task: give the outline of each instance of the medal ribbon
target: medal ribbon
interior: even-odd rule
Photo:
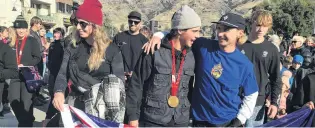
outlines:
[[[186,52],[186,49],[183,50],[182,53],[180,64],[179,70],[177,76],[177,80],[175,76],[176,74],[176,68],[175,59],[176,61],[175,55],[175,51],[174,44],[175,43],[171,42],[172,48],[172,79],[171,83],[172,81],[171,92],[171,96],[177,96],[178,89],[180,81],[183,68],[185,58],[187,50]]]
[[[18,51],[18,44],[19,40],[16,40],[15,46],[16,48],[16,55],[17,65],[19,65],[21,61],[22,56],[25,44],[26,43],[27,37],[24,37],[22,41],[21,46]]]

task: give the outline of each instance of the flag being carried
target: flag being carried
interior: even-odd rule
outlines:
[[[19,68],[26,82],[26,85],[28,92],[33,93],[39,90],[41,86],[42,86],[46,84],[43,80],[34,66],[23,66],[19,67]]]
[[[62,120],[64,125],[64,127],[68,128],[83,127],[93,127],[91,128],[100,127],[117,127],[121,128],[130,127],[130,126],[123,124],[105,120],[91,115],[84,112],[72,106],[70,106],[66,104],[64,104],[64,111],[62,112],[61,113]]]

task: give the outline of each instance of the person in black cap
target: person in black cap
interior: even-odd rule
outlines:
[[[25,81],[24,77],[20,74],[18,79],[11,79],[9,89],[9,100],[13,111],[19,123],[18,126],[21,127],[32,127],[35,119],[33,115],[33,103],[32,98],[33,94],[28,92],[27,87],[26,89]],[[18,16],[14,23],[14,28],[16,29],[17,37],[14,49],[16,54],[16,58],[11,58],[16,60],[18,67],[25,66],[32,66],[36,67],[36,66],[41,60],[41,54],[39,46],[37,41],[34,37],[30,36],[27,35],[27,31],[28,25],[24,18],[22,16]]]
[[[140,30],[142,26],[141,14],[140,13],[136,11],[131,11],[128,16],[128,20],[129,30],[122,32],[118,34],[114,37],[113,42],[119,47],[122,52],[123,57],[124,61],[124,69],[127,82],[131,76],[134,69],[136,63],[142,52],[141,48],[148,40],[144,35],[140,33]]]
[[[198,127],[236,127],[244,125],[247,119],[251,117],[258,95],[258,87],[254,71],[254,66],[242,52],[238,50],[237,45],[242,43],[246,36],[244,32],[245,28],[245,19],[241,16],[233,13],[229,13],[222,16],[218,22],[213,22],[217,24],[216,28],[218,40],[214,40],[203,38],[199,38],[193,43],[192,50],[194,54],[196,63],[195,76],[195,84],[192,96],[192,110],[193,126]],[[156,46],[159,42],[150,41],[150,45],[145,46],[147,53]],[[160,37],[152,37],[162,39],[160,38],[165,35],[163,33],[159,33]]]

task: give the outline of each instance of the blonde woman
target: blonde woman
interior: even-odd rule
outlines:
[[[16,39],[17,37],[15,29],[13,27],[9,27],[8,30],[8,43],[10,47],[14,47],[15,45]]]
[[[99,113],[100,117],[117,122],[122,122],[123,120],[125,108],[125,92],[123,83],[124,77],[123,59],[119,49],[115,44],[111,43],[102,27],[102,18],[101,3],[97,0],[85,0],[83,4],[78,9],[76,16],[78,20],[75,23],[77,28],[76,37],[80,37],[76,45],[69,46],[69,48],[65,50],[62,64],[55,82],[53,104],[56,109],[63,112],[63,105],[65,101],[65,96],[64,94],[67,87],[67,77],[69,77],[73,84],[72,91],[70,95],[74,94],[74,97],[81,97],[85,94],[89,94],[93,92],[94,87],[103,87],[103,101],[105,103],[103,107],[98,108],[98,111],[106,111],[103,113]],[[86,112],[90,113],[86,104],[89,100],[80,98],[73,105],[80,109],[85,109]],[[115,80],[120,83],[119,86],[115,83],[110,83],[110,78],[108,82],[106,78],[114,75],[117,76]],[[109,84],[104,88],[104,84]],[[68,101],[68,103],[72,101]]]

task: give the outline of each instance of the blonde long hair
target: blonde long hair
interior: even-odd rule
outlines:
[[[11,47],[15,47],[15,45],[17,37],[15,29],[13,27],[9,27],[8,29],[8,33],[9,41],[10,41],[8,45]]]
[[[100,66],[104,60],[105,58],[105,53],[107,48],[111,42],[106,33],[104,29],[100,26],[96,25],[91,25],[93,26],[93,30],[92,34],[94,41],[88,61],[88,66],[90,70],[90,71],[97,70]],[[79,38],[79,33],[77,32],[76,31],[76,36],[74,37],[76,40],[78,36]]]

